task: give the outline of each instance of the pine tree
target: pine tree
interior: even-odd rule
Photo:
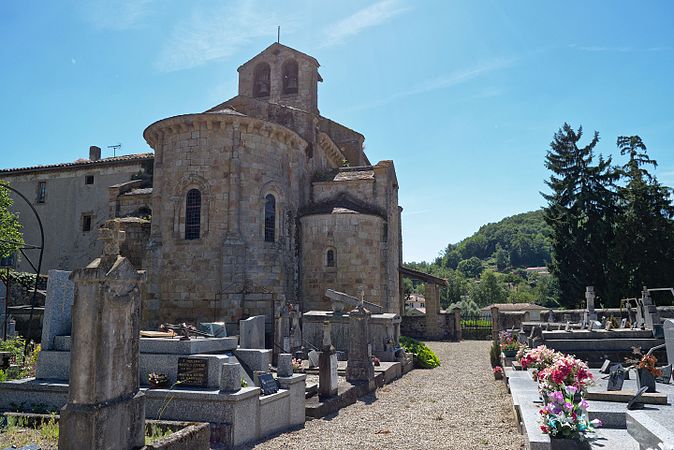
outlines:
[[[617,141],[617,145],[622,155],[628,155],[629,159],[619,170],[626,183],[618,189],[620,213],[616,222],[616,231],[617,237],[612,260],[617,262],[615,281],[623,297],[638,295],[642,286],[657,287],[670,287],[674,281],[674,229],[672,219],[674,212],[670,199],[670,189],[662,185],[648,172],[648,167],[657,168],[657,162],[648,156],[646,147],[641,138],[636,136],[620,136]]]
[[[549,202],[544,211],[544,218],[553,230],[553,260],[550,266],[552,274],[558,278],[560,289],[560,303],[571,308],[581,303],[585,286],[593,285],[603,300],[610,294],[608,273],[612,273],[608,251],[613,241],[613,219],[615,215],[615,195],[612,189],[619,174],[611,167],[611,158],[604,159],[600,154],[596,163],[594,149],[600,138],[596,131],[589,144],[583,147],[577,146],[583,135],[582,126],[576,131],[566,123],[555,135],[546,156],[545,166],[553,173],[546,183],[552,192],[542,196]]]

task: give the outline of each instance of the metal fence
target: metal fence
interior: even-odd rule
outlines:
[[[462,339],[467,340],[490,340],[492,337],[492,319],[490,313],[485,314],[469,315],[461,315],[461,323]]]

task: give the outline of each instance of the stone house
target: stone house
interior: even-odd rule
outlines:
[[[143,301],[143,324],[148,327],[164,322],[225,321],[232,324],[252,315],[266,315],[269,331],[275,314],[292,303],[301,311],[331,308],[323,293],[328,287],[379,304],[385,312],[402,313],[400,268],[402,261],[401,221],[396,173],[392,160],[372,164],[363,151],[364,135],[320,115],[318,108],[319,63],[312,57],[276,42],[238,68],[240,85],[236,96],[205,111],[162,119],[148,126],[143,136],[155,153],[122,157],[128,166],[112,165],[112,160],[86,161],[67,168],[63,165],[43,173],[49,187],[66,174],[74,181],[52,200],[55,205],[77,205],[68,214],[68,222],[51,233],[69,233],[66,239],[50,236],[46,268],[72,269],[86,264],[100,253],[100,244],[76,225],[86,211],[91,211],[92,228],[106,220],[120,217],[128,236],[121,250],[137,266],[148,270],[148,281]],[[76,186],[78,180],[97,167],[96,195],[84,203],[86,185]],[[34,194],[43,172],[36,171],[24,182],[12,181],[21,191]],[[154,161],[148,178],[130,180],[146,161]],[[40,214],[51,222],[60,212],[45,208]],[[0,172],[3,179],[20,169]],[[48,203],[57,195],[50,190]]]
[[[44,253],[41,272],[46,274],[49,269],[73,270],[85,266],[103,250],[98,238],[97,229],[106,221],[115,216],[110,213],[110,187],[124,184],[139,185],[150,182],[145,174],[151,173],[154,155],[147,153],[101,158],[100,147],[91,146],[88,158],[66,163],[20,168],[0,169],[0,179],[9,183],[29,200],[39,215],[44,227]],[[25,242],[34,245],[40,245],[40,230],[30,206],[15,194],[11,193],[14,203],[13,209],[19,215]],[[26,258],[19,258],[17,270],[34,272]],[[38,256],[34,250],[26,252],[36,265]],[[116,197],[111,200],[116,203]]]

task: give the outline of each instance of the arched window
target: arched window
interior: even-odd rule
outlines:
[[[272,194],[268,194],[265,198],[264,223],[264,238],[265,242],[275,242],[276,216],[276,199]]]
[[[328,249],[326,253],[326,267],[335,267],[336,265],[335,257],[335,253],[333,249]]]
[[[254,74],[253,97],[266,97],[270,95],[270,68],[269,64],[265,63],[260,63],[255,67]]]
[[[283,94],[296,94],[298,91],[298,63],[294,60],[288,60],[283,64],[283,68],[282,72],[283,76]]]
[[[200,235],[201,204],[201,192],[197,189],[192,189],[188,191],[186,198],[185,227],[185,239],[190,240],[199,239]]]

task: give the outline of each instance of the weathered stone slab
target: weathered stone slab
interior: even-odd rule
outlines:
[[[238,340],[236,336],[231,337],[213,338],[195,338],[188,340],[181,340],[178,338],[140,338],[140,354],[193,355],[191,354],[218,353],[222,353],[232,351],[236,349]],[[71,346],[71,336],[56,336],[54,339],[54,349],[61,351],[69,351]]]
[[[585,398],[589,400],[615,402],[619,402],[626,403],[635,396],[635,392],[631,390],[621,390],[619,391],[592,391],[588,392]],[[643,393],[640,402],[649,404],[666,405],[667,403],[667,395],[662,393]]]
[[[258,316],[254,316],[239,322],[240,326],[240,348],[245,349],[265,349],[265,316],[260,315]]]
[[[47,285],[47,291],[45,303],[41,341],[41,346],[43,350],[50,350],[54,349],[54,337],[59,336],[70,335],[72,327],[72,308],[74,300],[74,283],[69,279],[71,272],[59,270],[50,270]]]

